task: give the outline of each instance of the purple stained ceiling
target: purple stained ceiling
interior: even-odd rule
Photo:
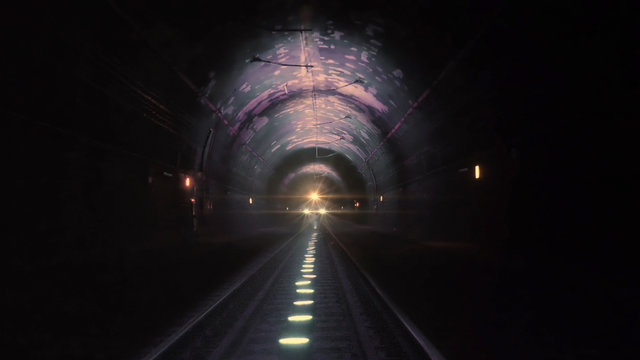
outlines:
[[[207,100],[215,104],[227,121],[227,134],[232,137],[228,143],[232,150],[233,162],[241,164],[234,169],[245,174],[259,174],[270,171],[289,154],[297,150],[320,147],[319,159],[309,158],[310,163],[319,162],[322,158],[341,153],[356,166],[371,187],[375,187],[375,164],[365,162],[374,151],[381,166],[390,161],[383,158],[390,156],[387,147],[379,145],[411,106],[413,98],[403,80],[405,73],[388,60],[391,54],[384,54],[384,45],[377,36],[384,33],[383,27],[375,24],[362,24],[359,31],[342,31],[330,20],[312,27],[309,31],[264,31],[262,36],[239,45],[239,53],[245,57],[232,69],[217,69],[207,87]]]

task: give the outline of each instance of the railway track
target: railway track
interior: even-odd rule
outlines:
[[[258,359],[262,360],[273,359],[366,359],[370,360],[413,359],[444,359],[437,351],[393,305],[351,258],[337,237],[315,219],[306,227],[278,250],[253,273],[235,286],[224,297],[147,355],[143,360],[178,359]]]

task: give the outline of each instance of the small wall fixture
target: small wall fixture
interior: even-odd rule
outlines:
[[[475,178],[478,179],[480,178],[480,167],[481,166],[477,165],[475,167]]]

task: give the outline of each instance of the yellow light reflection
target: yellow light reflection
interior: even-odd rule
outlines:
[[[307,285],[311,283],[311,281],[307,281],[309,280],[305,281],[299,281],[294,284],[298,286],[303,285]]]
[[[308,269],[304,268],[300,270],[302,271],[300,272],[311,272],[314,270],[312,269]]]
[[[279,339],[279,343],[286,345],[296,345],[305,344],[309,342],[309,339],[304,337],[291,337],[287,338],[283,338]]]
[[[304,214],[309,214],[310,212],[311,211],[307,208],[306,208],[303,210]]]
[[[301,321],[308,321],[312,319],[312,316],[310,315],[292,315],[294,316],[289,316],[288,319],[290,321],[296,321],[294,322]]]
[[[307,278],[314,278],[317,276],[313,274],[305,274],[303,275],[302,276],[302,277]]]
[[[296,292],[299,293],[314,293],[314,290],[312,289],[297,289]]]
[[[309,254],[305,254],[304,256],[308,258],[311,257],[313,257],[313,255]]]
[[[293,304],[297,306],[311,305],[315,302],[312,300],[300,300],[298,301],[294,301]]]
[[[315,261],[315,258],[308,258],[303,261],[306,263],[311,263]]]
[[[321,214],[326,214],[326,209],[322,208],[319,210],[320,215]]]
[[[305,268],[312,268],[315,266],[312,264],[303,264],[302,267]]]

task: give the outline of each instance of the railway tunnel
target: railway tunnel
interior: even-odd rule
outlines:
[[[624,7],[517,5],[500,2],[375,1],[371,2],[303,1],[164,3],[114,0],[80,5],[51,5],[15,11],[4,32],[7,64],[3,71],[4,115],[11,128],[9,177],[13,178],[10,200],[19,215],[7,255],[11,270],[6,292],[15,308],[4,330],[25,358],[284,358],[250,342],[267,308],[277,309],[274,291],[303,246],[317,250],[316,322],[328,321],[321,311],[350,313],[350,324],[312,330],[307,358],[360,358],[503,359],[596,357],[630,352],[633,300],[628,254],[608,254],[595,240],[610,233],[609,220],[595,204],[604,179],[595,174],[582,177],[585,168],[595,168],[603,155],[590,139],[606,136],[597,127],[620,81],[619,23]],[[347,330],[356,339],[322,343],[326,332]],[[605,336],[595,329],[606,323],[616,327]]]

